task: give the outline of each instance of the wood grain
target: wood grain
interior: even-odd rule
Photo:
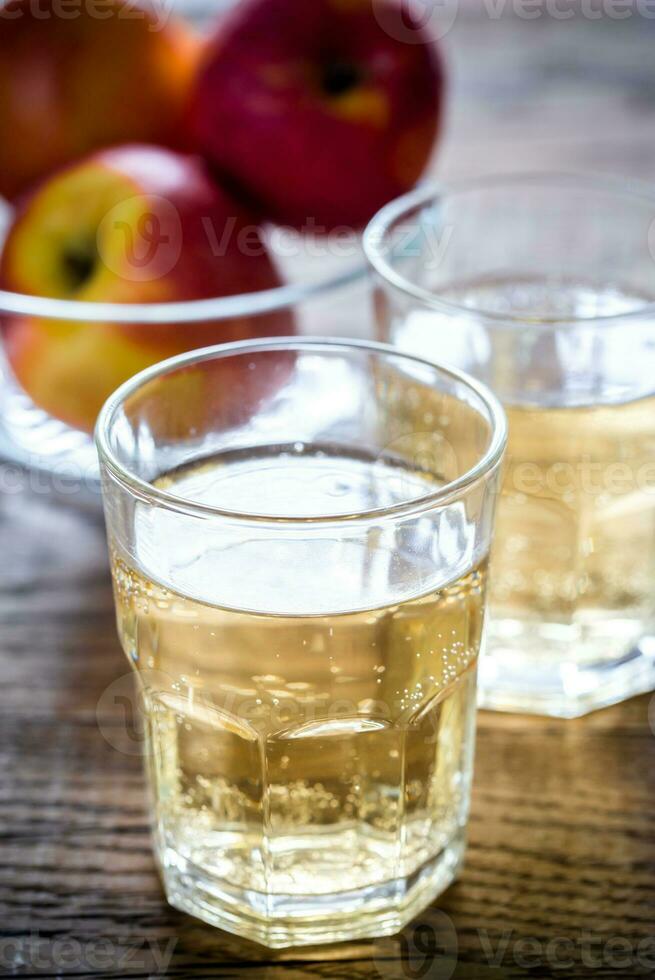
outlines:
[[[648,720],[651,698],[643,697],[572,723],[481,713],[468,858],[461,880],[399,938],[274,955],[211,929],[170,909],[164,901],[152,859],[138,744],[130,740],[117,707],[103,693],[129,672],[116,642],[102,522],[92,509],[76,508],[74,500],[55,500],[41,491],[4,492],[0,506],[0,976],[187,977],[247,977],[257,980],[468,978],[653,976],[655,969],[655,739]],[[496,21],[463,6],[446,40],[453,81],[449,127],[437,168],[447,177],[536,166],[604,170],[651,178],[655,170],[655,23],[634,17],[624,21],[530,21],[508,15]]]

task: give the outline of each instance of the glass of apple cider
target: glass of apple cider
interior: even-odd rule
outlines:
[[[420,190],[384,208],[368,228],[365,245],[377,279],[376,306],[380,336],[402,350],[464,369],[493,388],[504,403],[509,419],[508,461],[499,505],[492,561],[488,649],[480,669],[481,702],[487,707],[571,717],[655,688],[655,190],[611,179],[558,175],[534,175],[491,178]]]
[[[483,631],[488,553],[505,433],[504,411],[486,388],[462,374],[374,343],[290,339],[239,343],[179,356],[143,373],[119,389],[102,410],[97,433],[120,638],[143,697],[156,855],[170,903],[216,926],[275,947],[393,934],[453,880],[463,856],[473,758],[477,663]]]

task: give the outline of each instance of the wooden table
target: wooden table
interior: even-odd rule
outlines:
[[[127,736],[118,692],[125,692],[127,667],[115,637],[103,528],[98,514],[78,506],[74,496],[54,501],[44,480],[0,468],[0,677],[0,976],[250,977],[254,980],[307,980],[314,977],[384,980],[470,978],[652,976],[655,972],[655,739],[647,715],[655,722],[655,704],[646,696],[573,723],[481,713],[468,860],[460,881],[400,937],[380,942],[274,955],[209,928],[166,907],[151,856],[139,746]],[[447,38],[453,81],[451,121],[440,165],[446,175],[535,166],[584,167],[648,177],[655,175],[655,23],[635,16],[623,21],[491,19],[463,9]]]

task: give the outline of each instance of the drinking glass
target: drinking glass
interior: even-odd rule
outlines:
[[[451,882],[462,860],[472,767],[477,663],[483,629],[487,561],[505,429],[504,412],[492,394],[464,375],[374,343],[290,339],[229,344],[174,358],[138,376],[118,390],[101,412],[97,432],[120,639],[142,690],[156,853],[170,904],[215,925],[275,948],[394,933]]]
[[[655,569],[655,194],[651,189],[612,179],[550,174],[490,178],[442,187],[425,187],[386,207],[368,227],[365,246],[377,278],[376,308],[380,335],[403,350],[465,369],[492,387],[504,403],[509,417],[508,461],[498,513],[492,561],[488,650],[480,665],[481,703],[487,707],[573,717],[655,687],[655,638],[653,626]]]

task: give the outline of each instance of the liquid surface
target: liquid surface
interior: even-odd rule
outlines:
[[[182,874],[212,892],[198,914],[224,925],[226,915],[317,918],[366,914],[369,900],[399,906],[404,894],[461,842],[468,809],[475,706],[475,676],[482,629],[486,573],[485,561],[431,592],[403,601],[399,567],[406,577],[423,559],[413,537],[396,541],[397,562],[374,531],[358,550],[339,589],[340,564],[327,562],[320,573],[326,591],[338,603],[322,614],[302,615],[304,568],[297,564],[292,573],[300,597],[301,615],[270,614],[233,608],[235,585],[225,580],[225,555],[218,557],[211,575],[212,553],[184,566],[185,591],[165,586],[114,550],[113,559],[120,636],[125,650],[138,671],[146,691],[150,768],[155,800],[158,847],[166,875]],[[159,483],[172,491],[224,506],[227,494],[259,511],[264,497],[275,513],[280,501],[302,513],[335,500],[346,514],[382,505],[394,497],[395,475],[374,461],[319,460],[310,454],[269,460],[265,485],[259,468],[220,459],[165,476]],[[282,573],[265,541],[260,544],[259,560],[272,566],[270,576],[260,579],[260,605],[275,609],[292,579]],[[142,556],[153,570],[171,543],[136,518],[146,536]],[[345,602],[349,589],[351,606],[372,574],[376,581],[375,595],[387,598],[373,608],[351,612]],[[404,472],[402,480],[425,492],[435,486],[424,474]],[[198,570],[202,583],[189,580],[189,568]],[[316,566],[321,551],[306,553]],[[189,890],[180,903],[189,909]]]
[[[136,559],[141,572],[180,593],[210,605],[276,615],[311,616],[368,610],[415,598],[444,587],[478,563],[475,524],[461,501],[421,519],[376,521],[371,528],[336,523],[319,529],[311,523],[294,528],[259,525],[255,533],[242,523],[187,521],[183,530],[178,514],[161,509],[140,509],[136,516]],[[289,447],[265,447],[244,453],[228,451],[213,459],[164,475],[159,486],[180,497],[221,508],[264,515],[311,518],[363,514],[433,493],[443,482],[429,472],[415,469],[398,458],[333,455],[320,446],[299,444]]]
[[[167,475],[157,481],[158,486],[188,500],[242,513],[294,518],[313,517],[328,517],[361,513],[388,507],[424,496],[436,490],[439,484],[427,474],[415,472],[401,461],[384,458],[373,460],[364,457],[336,455],[330,448],[296,443],[291,446],[273,447],[228,453]]]
[[[639,310],[655,309],[653,297],[635,294],[610,285],[558,282],[507,277],[471,282],[439,291],[442,297],[460,308],[447,312],[417,308],[404,311],[391,326],[391,338],[402,350],[466,370],[490,386],[506,405],[548,409],[622,403],[655,394],[652,365],[655,342],[655,325],[652,315],[634,316]],[[492,314],[494,319],[485,322],[482,311]]]

